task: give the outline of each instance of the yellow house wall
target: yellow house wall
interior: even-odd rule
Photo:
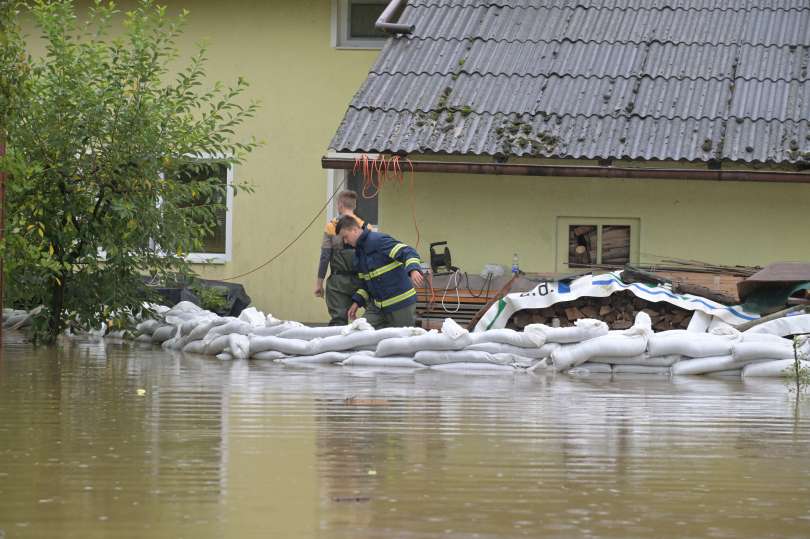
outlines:
[[[523,271],[555,272],[557,227],[557,217],[639,218],[640,262],[659,262],[657,256],[695,259],[724,264],[761,265],[776,261],[810,259],[810,215],[804,203],[810,196],[810,185],[798,185],[728,182],[554,178],[423,173],[415,176],[414,198],[421,237],[420,253],[427,258],[429,242],[448,240],[454,264],[471,273],[479,273],[485,263],[498,263],[510,267],[513,253],[517,251]],[[410,192],[387,189],[381,195],[380,221],[382,229],[404,241],[414,241],[416,237],[409,202]]]

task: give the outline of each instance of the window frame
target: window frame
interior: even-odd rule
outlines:
[[[331,46],[336,49],[341,50],[381,50],[388,38],[352,38],[350,35],[350,5],[354,0],[332,0],[331,19]],[[361,0],[365,3],[378,3],[383,6],[389,4],[388,0]]]
[[[232,260],[233,244],[232,236],[233,228],[232,218],[233,214],[234,192],[233,193],[234,163],[225,161],[229,156],[203,153],[199,154],[185,156],[193,159],[217,161],[222,159],[222,164],[226,165],[226,203],[225,226],[225,253],[190,252],[186,255],[185,260],[192,264],[224,264]]]
[[[326,221],[327,223],[338,217],[337,210],[337,197],[334,189],[343,182],[341,190],[348,188],[347,181],[347,170],[343,169],[327,169],[326,194],[326,202],[334,195],[332,202],[327,206],[326,215]],[[356,153],[346,153],[328,152],[327,157],[355,158],[364,154]],[[379,194],[377,194],[378,211],[377,212],[378,218],[376,223],[369,222],[375,229],[379,229],[382,219],[379,209]],[[379,157],[379,154],[367,154],[370,159],[375,159]],[[362,197],[362,193],[358,193],[358,197]]]
[[[597,226],[597,245],[596,249],[597,257],[597,264],[601,264],[603,247],[602,230],[604,226],[630,226],[630,255],[629,264],[638,263],[640,254],[640,231],[641,219],[636,217],[579,217],[557,216],[556,250],[556,272],[563,272],[574,271],[582,268],[569,268],[569,226]]]

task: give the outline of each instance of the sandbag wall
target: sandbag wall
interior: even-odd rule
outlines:
[[[182,302],[171,309],[160,308],[155,319],[143,321],[137,325],[137,340],[191,353],[213,355],[221,359],[268,359],[287,364],[339,364],[347,366],[378,366],[473,371],[548,371],[579,373],[747,376],[784,376],[793,364],[793,340],[760,330],[741,333],[728,326],[707,334],[678,330],[654,332],[649,314],[637,312],[633,325],[625,330],[610,330],[605,322],[592,319],[579,319],[570,327],[551,327],[541,324],[530,324],[521,331],[502,329],[471,333],[447,318],[440,332],[413,328],[372,329],[362,318],[343,327],[308,327],[296,322],[282,321],[251,308],[244,311],[239,318],[217,316],[190,303]],[[799,353],[807,354],[809,346],[804,343]]]

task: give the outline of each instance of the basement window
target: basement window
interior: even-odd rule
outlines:
[[[375,27],[375,23],[388,3],[388,0],[333,0],[332,11],[332,46],[341,49],[381,49],[388,35]]]
[[[558,269],[564,270],[574,265],[605,265],[620,266],[638,261],[638,234],[639,224],[638,219],[559,218],[558,229],[559,246],[558,251]]]

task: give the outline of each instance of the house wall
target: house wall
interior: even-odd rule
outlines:
[[[721,264],[761,265],[782,260],[807,260],[810,255],[810,215],[804,202],[810,197],[810,185],[795,185],[731,182],[554,178],[423,173],[415,176],[414,199],[421,237],[420,253],[427,258],[429,242],[445,240],[449,242],[454,264],[471,273],[478,273],[487,262],[511,266],[513,252],[518,252],[523,271],[555,272],[557,217],[639,218],[640,262],[660,262],[656,256],[696,259]],[[404,241],[414,241],[416,236],[409,201],[410,191],[396,191],[393,186],[381,194],[381,228]]]

